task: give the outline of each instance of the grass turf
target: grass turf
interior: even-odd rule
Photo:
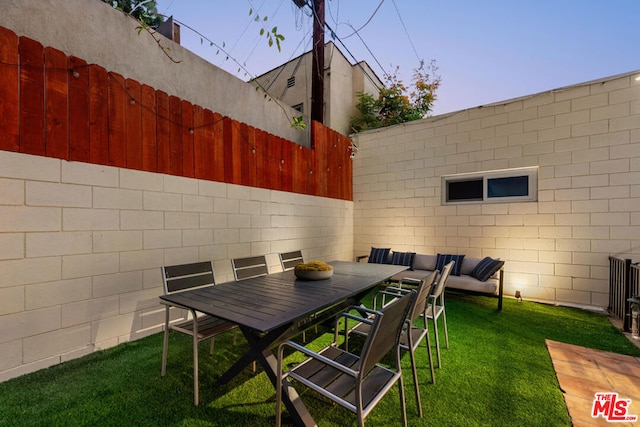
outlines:
[[[631,343],[602,315],[581,310],[505,299],[503,312],[497,312],[495,298],[448,293],[447,302],[450,348],[442,350],[443,367],[436,369],[436,384],[430,384],[427,356],[424,348],[418,350],[419,377],[425,417],[417,418],[408,355],[403,362],[409,424],[417,426],[567,426],[571,425],[545,343],[547,339],[640,357],[640,350]],[[214,356],[208,358],[208,343],[201,343],[200,368],[200,407],[192,406],[191,339],[173,332],[170,337],[168,371],[165,377],[160,376],[162,334],[157,334],[40,371],[0,383],[0,425],[43,426],[101,425],[206,426],[274,425],[275,393],[265,374],[259,370],[256,374],[247,369],[226,386],[215,381],[248,346],[241,338],[233,347],[230,333],[217,338]],[[349,412],[327,402],[313,393],[304,392],[301,397],[320,426],[356,425],[355,417]],[[367,419],[367,426],[399,425],[400,415],[397,391],[391,391]],[[309,346],[319,348],[331,341],[332,334],[313,335],[309,330],[306,337],[316,339]],[[291,422],[285,411],[284,422]]]

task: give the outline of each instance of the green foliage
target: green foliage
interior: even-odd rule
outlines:
[[[150,27],[156,27],[163,23],[163,18],[157,13],[157,5],[155,0],[101,0],[105,3],[109,4],[116,9],[131,15],[132,17]]]
[[[410,89],[397,77],[399,67],[395,69],[394,73],[385,77],[385,86],[379,90],[378,98],[363,92],[356,93],[359,101],[356,105],[359,114],[351,119],[351,126],[354,133],[420,119],[428,115],[436,98],[436,93],[442,79],[436,73],[438,68],[432,60],[428,65],[422,60],[412,76],[412,85]]]
[[[281,47],[280,42],[285,40],[285,37],[281,34],[277,32],[277,26],[275,26],[270,30],[266,27],[262,27],[259,32],[260,36],[265,36],[267,40],[269,47],[273,47],[274,42],[279,52],[281,51]],[[254,18],[254,22],[259,22],[262,18],[262,22],[266,25],[268,19],[267,15],[261,18],[260,15],[256,14]],[[249,15],[253,15],[253,9],[249,9]]]

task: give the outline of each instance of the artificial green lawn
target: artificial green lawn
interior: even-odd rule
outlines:
[[[436,369],[436,384],[430,383],[426,352],[423,347],[418,352],[420,386],[425,416],[417,418],[408,355],[403,358],[409,425],[440,426],[565,426],[571,425],[545,343],[547,339],[631,355],[640,356],[640,350],[631,343],[602,315],[581,310],[505,299],[503,312],[495,311],[496,300],[488,297],[448,294],[446,303],[451,348],[442,350],[443,367]],[[160,377],[162,334],[158,334],[15,379],[0,383],[0,425],[41,426],[125,426],[264,426],[274,425],[275,395],[273,387],[260,369],[255,375],[249,368],[227,385],[219,385],[215,379],[232,364],[239,352],[247,349],[243,338],[233,347],[230,334],[217,337],[214,357],[208,357],[208,343],[201,343],[200,364],[200,407],[193,406],[192,393],[191,340],[182,334],[172,333],[170,337],[168,369],[166,377]],[[355,425],[355,416],[337,406],[332,405],[312,393],[303,393],[302,398],[320,426]],[[396,389],[387,395],[366,421],[367,426],[400,425],[398,393]],[[306,337],[315,339],[309,346],[318,347],[331,341],[332,334],[313,336],[310,330]],[[291,422],[285,411],[284,422]]]

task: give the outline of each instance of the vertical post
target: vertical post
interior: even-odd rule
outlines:
[[[324,4],[324,0],[313,0],[313,45],[312,68],[312,84],[311,107],[311,119],[324,124],[324,29],[325,21]]]

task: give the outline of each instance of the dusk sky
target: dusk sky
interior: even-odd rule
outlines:
[[[400,66],[399,76],[407,84],[420,59],[435,60],[442,83],[434,109],[434,115],[470,108],[634,71],[640,71],[640,0],[325,0],[326,22],[335,31],[335,39],[327,30],[326,41],[332,40],[352,63],[366,60],[380,78]],[[311,49],[312,25],[309,8],[298,9],[291,0],[157,0],[158,11],[189,26],[228,51],[230,55],[249,72],[238,71],[239,66],[205,40],[183,25],[181,31],[182,45],[212,63],[245,80],[271,70]],[[258,34],[263,26],[270,29],[275,25],[284,37],[281,53]],[[253,21],[257,13],[261,20]]]

